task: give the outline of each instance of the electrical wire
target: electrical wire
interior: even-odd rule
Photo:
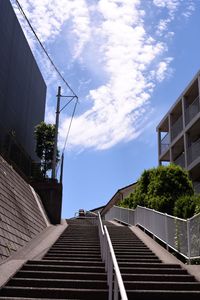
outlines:
[[[66,147],[69,136],[70,131],[72,124],[73,120],[76,110],[78,102],[78,101],[77,97],[76,100],[72,114],[70,122],[67,133],[65,140],[64,146],[62,152],[62,154],[60,156],[62,157],[64,154]],[[59,161],[56,168],[56,174],[57,174],[60,167],[61,160],[59,160]]]
[[[19,9],[19,10],[27,22],[30,28],[34,35],[41,47],[47,57],[52,65],[59,76],[61,78],[73,95],[71,100],[61,109],[63,110],[73,99],[77,99],[76,100],[72,114],[69,126],[65,140],[64,146],[62,151],[62,155],[64,155],[64,153],[67,143],[73,120],[78,102],[78,97],[70,86],[62,75],[61,73],[53,61],[45,48],[43,44],[40,40],[36,32],[31,24],[22,7],[18,0],[15,0],[16,3]],[[57,172],[60,166],[60,160],[59,163],[57,166]]]
[[[22,7],[18,0],[15,0],[16,3],[19,9],[19,10],[27,22],[29,26],[37,40],[47,57],[57,73],[66,85],[68,88],[77,99],[78,97],[70,86],[62,75],[61,73],[51,58],[44,46],[40,40],[36,32],[31,24]]]
[[[73,120],[76,110],[77,105],[78,103],[78,99],[76,99],[76,100],[73,111],[70,122],[68,130],[65,141],[64,146],[62,152],[63,155],[64,153],[68,139],[69,135]]]

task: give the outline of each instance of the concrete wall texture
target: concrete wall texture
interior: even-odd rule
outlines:
[[[14,170],[0,155],[0,261],[10,256],[14,252],[26,244],[34,237],[41,232],[46,228],[48,224],[44,215],[42,212],[42,207],[39,205],[31,188]]]
[[[35,125],[41,122],[44,118],[46,91],[46,86],[42,76],[25,37],[9,0],[0,0],[0,147],[4,141],[5,134],[10,131],[14,131],[16,135],[16,139],[33,159],[36,158],[35,151],[35,142],[33,134]]]

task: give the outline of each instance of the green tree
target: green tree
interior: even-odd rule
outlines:
[[[163,212],[170,214],[173,214],[174,207],[176,200],[180,197],[184,195],[189,195],[189,196],[194,194],[192,183],[188,176],[188,172],[184,170],[179,166],[172,164],[166,166],[161,166],[144,171],[139,179],[135,190],[129,199],[126,200],[126,206],[129,201],[129,208],[132,204],[132,208],[134,208],[138,205],[144,206]],[[121,202],[121,207],[123,204]]]
[[[200,206],[200,195],[196,195],[188,196],[190,195],[186,195],[178,198],[175,203],[174,210],[174,215],[178,217],[186,219],[191,217],[195,214],[200,212],[199,208]]]
[[[55,130],[55,125],[49,124],[44,123],[46,122],[42,122],[35,127],[35,128],[36,148],[36,152],[37,156],[41,159],[41,170],[45,178],[47,171],[51,169],[52,168],[53,150],[54,146]],[[57,149],[57,161],[59,161],[59,153]]]
[[[130,194],[130,195],[118,203],[118,206],[126,208],[135,208],[135,206],[133,200],[133,193]]]

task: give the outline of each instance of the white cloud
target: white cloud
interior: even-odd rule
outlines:
[[[177,10],[181,3],[181,0],[153,0],[154,5],[158,6],[156,7],[164,8],[168,9],[170,16],[173,16],[174,14]]]
[[[72,129],[70,141],[73,146],[93,147],[99,149],[106,149],[122,141],[128,141],[137,137],[140,132],[141,118],[145,113],[154,83],[149,81],[145,73],[152,62],[166,50],[166,46],[161,42],[157,42],[150,36],[146,33],[143,19],[144,13],[139,8],[139,1],[121,1],[101,0],[98,4],[98,13],[101,14],[101,19],[98,25],[93,32],[93,43],[100,39],[102,44],[97,55],[102,57],[102,63],[108,79],[106,83],[94,90],[90,91],[89,96],[93,103],[93,107],[80,116],[75,118]],[[62,124],[61,135],[64,137],[69,121],[67,120]]]
[[[148,13],[145,9],[144,2],[140,0],[101,0],[97,1],[81,0],[20,0],[30,20],[42,41],[50,47],[55,39],[59,39],[64,25],[68,26],[67,42],[72,44],[71,58],[66,57],[66,68],[69,60],[82,65],[90,74],[91,78],[81,79],[81,83],[91,87],[94,81],[94,87],[87,92],[86,99],[90,101],[90,107],[75,117],[69,139],[70,147],[84,148],[107,149],[123,141],[128,141],[137,137],[145,127],[148,116],[151,110],[150,101],[151,94],[156,84],[162,81],[169,75],[172,58],[167,55],[168,48],[165,38],[173,35],[173,31],[169,30],[169,25],[176,15],[181,5],[182,0],[152,0],[152,10],[165,10],[165,16],[157,20],[157,26],[149,32]],[[60,132],[61,142],[64,141],[69,124],[70,117],[62,117]],[[47,112],[47,119],[54,120],[49,106]],[[97,75],[101,80],[101,84],[97,85],[95,79]],[[192,11],[192,0],[187,11]]]
[[[166,77],[166,76],[171,74],[172,70],[169,66],[171,62],[174,59],[170,57],[169,57],[165,59],[159,63],[156,71],[156,77],[159,82],[163,81]]]
[[[196,3],[192,0],[188,0],[190,1],[187,1],[185,9],[183,13],[182,14],[184,17],[189,18],[195,10]]]
[[[88,40],[90,36],[89,16],[89,12],[87,4],[85,0],[32,0],[21,0],[19,1],[31,23],[36,31],[39,37],[42,42],[48,41],[52,41],[58,36],[62,29],[63,24],[69,20],[72,22],[72,31],[76,39],[76,48],[77,54],[80,53],[85,44]],[[13,4],[16,9],[17,14],[24,27],[26,24],[18,11],[14,0],[10,0],[14,3]],[[29,41],[32,35],[28,34]],[[30,30],[25,30],[26,35]]]

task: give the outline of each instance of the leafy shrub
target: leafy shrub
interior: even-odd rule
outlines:
[[[138,182],[135,190],[125,202],[126,207],[134,208],[138,205],[144,206],[163,212],[170,214],[173,214],[174,208],[175,203],[178,198],[185,195],[192,196],[194,193],[192,183],[193,182],[189,179],[188,172],[184,170],[179,166],[172,164],[166,166],[161,166],[147,170],[144,170]],[[123,202],[119,205],[123,206]],[[200,211],[200,204],[199,209]]]
[[[175,203],[174,210],[174,215],[178,217],[186,219],[192,217],[195,213],[196,206],[198,201],[199,201],[199,196],[195,195],[189,196],[190,195],[186,195],[178,198]]]
[[[196,200],[195,213],[195,214],[199,214],[200,212],[200,195],[198,195]]]

